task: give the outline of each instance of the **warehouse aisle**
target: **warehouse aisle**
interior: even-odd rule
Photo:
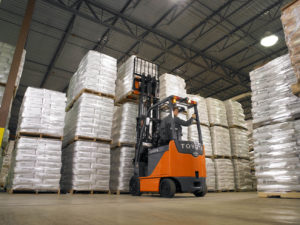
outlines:
[[[299,224],[300,218],[300,200],[294,199],[267,199],[257,198],[256,193],[210,193],[204,198],[199,199],[187,194],[183,195],[179,195],[173,199],[163,199],[156,196],[152,196],[148,195],[140,197],[134,197],[127,195],[115,196],[117,195],[84,195],[77,194],[73,196],[69,195],[41,194],[37,195],[27,194],[17,194],[9,195],[5,193],[0,193],[0,224],[7,225],[49,225],[73,225],[86,224],[84,225],[103,224],[107,225],[114,224],[129,224],[133,225],[148,224],[197,224],[206,225],[210,224],[219,225],[223,224],[230,225],[241,224],[245,225],[276,224]]]

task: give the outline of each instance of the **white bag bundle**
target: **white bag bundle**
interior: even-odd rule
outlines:
[[[25,93],[22,104],[20,109],[19,116],[18,129],[17,127],[18,132],[31,132],[47,134],[58,136],[63,136],[64,123],[65,113],[66,99],[65,94],[60,92],[43,89],[28,87]]]
[[[211,138],[212,144],[213,154],[219,156],[231,156],[231,147],[229,131],[228,129],[223,127],[218,126],[214,126],[210,128]]]
[[[0,83],[2,83],[6,84],[10,70],[11,64],[13,59],[15,48],[15,47],[6,43],[0,42]],[[18,88],[21,77],[22,74],[25,61],[26,50],[23,50],[23,54],[22,55],[20,64],[16,80],[15,86]],[[1,105],[1,100],[0,103]]]
[[[178,96],[183,98],[187,97],[186,89],[186,84],[184,79],[176,75],[165,73],[159,77],[159,98],[162,100],[167,97],[171,95]]]
[[[116,102],[118,102],[123,98],[131,91],[133,90],[133,86],[135,74],[142,74],[149,75],[153,77],[158,76],[158,66],[155,64],[141,59],[134,55],[133,55],[127,59],[125,63],[124,63],[118,67],[118,71],[116,85]]]
[[[207,106],[205,98],[202,97],[197,95],[190,95],[190,94],[186,96],[189,98],[189,99],[197,102],[198,115],[200,120],[200,123],[209,126],[209,122],[208,115]],[[190,119],[193,113],[194,113],[194,109],[192,108],[190,109],[188,109],[188,116]]]
[[[246,122],[247,126],[248,142],[249,146],[249,150],[252,149],[253,149],[253,125],[252,120],[247,120]]]
[[[63,162],[61,183],[62,189],[67,191],[72,189],[75,190],[84,190],[105,191],[109,190],[110,156],[110,145],[105,143],[94,142],[88,141],[77,141],[64,148],[62,154],[62,162]]]
[[[217,190],[233,190],[235,189],[234,178],[234,171],[232,161],[229,159],[215,159],[216,175],[216,186]]]
[[[58,140],[50,139],[38,138],[20,137],[16,145],[13,156],[12,161],[11,170],[9,176],[9,181],[8,188],[12,188],[14,190],[22,190],[26,189],[33,190],[59,190],[60,186],[59,184],[61,175],[60,173],[61,167],[61,155],[62,141]]]
[[[129,184],[130,180],[134,173],[134,170],[132,161],[134,157],[135,153],[135,148],[133,147],[121,147],[119,148],[111,149],[111,161],[110,182],[110,190],[115,191],[121,191],[128,192],[129,190]]]
[[[216,189],[216,173],[214,160],[209,158],[207,158],[205,159],[206,163],[206,181],[207,189],[210,191],[215,191]]]
[[[248,140],[247,131],[242,129],[236,128],[230,128],[229,130],[230,134],[231,148],[232,156],[248,158],[249,156],[249,147]]]
[[[236,126],[238,126],[247,129],[247,125],[246,125],[244,112],[242,106],[239,102],[231,100],[228,100],[224,102],[226,109],[228,123],[229,127]]]
[[[255,167],[258,185],[258,191],[267,192],[277,192],[300,191],[300,160],[299,156],[300,150],[300,120],[296,120],[287,122],[264,126],[254,130],[253,136],[254,140],[255,162]]]
[[[251,172],[250,165],[248,160],[240,159],[233,159],[234,172],[235,182],[235,188],[239,190],[252,190],[252,184],[253,184]]]
[[[136,124],[137,120],[136,120],[138,112],[138,108],[137,104],[128,102],[120,106],[114,114],[112,132],[112,144],[125,143],[133,143],[133,145],[136,141]]]
[[[296,82],[296,78],[288,55],[284,55],[273,60],[261,67],[251,72],[250,72],[252,95],[252,104],[253,124],[258,126],[287,121],[299,115],[300,111],[300,98],[293,95],[290,86]]]
[[[210,124],[213,125],[228,126],[226,111],[226,110],[224,102],[221,101],[217,99],[211,98],[207,98],[206,100],[208,112],[208,116]]]
[[[14,147],[15,141],[9,141],[9,142],[6,148],[5,149],[4,153],[2,160],[2,164],[0,168],[0,186],[4,187],[5,185],[6,187],[8,173],[11,166],[11,161],[13,154]],[[2,157],[1,155],[0,157]]]
[[[113,118],[114,103],[113,99],[95,95],[86,93],[83,93],[80,97],[74,104],[72,108],[67,112],[65,122],[65,130],[64,145],[68,143],[72,139],[76,136],[83,136],[87,137],[107,139],[111,139],[112,120]]]
[[[67,101],[67,105],[84,89],[90,89],[90,90],[114,96],[115,94],[115,83],[117,75],[117,60],[114,58],[104,54],[94,51],[90,50],[82,59],[76,72],[71,79],[68,89],[67,95],[68,99]]]
[[[211,140],[210,128],[203,125],[200,125],[202,136],[203,143],[205,148],[205,155],[208,156],[212,156],[213,154]],[[198,134],[197,126],[198,125],[194,124],[190,126],[189,125],[188,130],[189,137],[188,140],[191,141],[199,141]]]

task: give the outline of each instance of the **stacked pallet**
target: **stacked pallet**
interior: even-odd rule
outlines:
[[[184,98],[187,97],[186,90],[186,84],[184,79],[178,76],[171,74],[165,73],[159,77],[159,96],[160,100],[164,100],[163,99],[172,95]]]
[[[290,85],[296,81],[296,79],[288,54],[275,59],[263,66],[255,70],[250,73],[252,93],[252,100],[253,106],[252,110],[253,116],[253,125],[254,129],[253,134],[254,144],[256,173],[258,184],[257,188],[259,192],[265,192],[264,196],[279,196],[285,192],[300,192],[300,182],[299,167],[300,161],[299,157],[300,147],[300,141],[299,128],[300,122],[299,118],[300,110],[300,99],[293,95],[290,89]]]
[[[59,92],[28,87],[26,91],[20,110],[17,134],[18,139],[13,154],[11,168],[9,175],[7,188],[12,192],[20,190],[22,191],[26,190],[38,192],[41,191],[50,191],[59,192],[60,189],[59,184],[60,179],[62,139],[64,123],[65,107],[65,94]]]
[[[300,16],[300,1],[293,1],[293,2],[289,4],[285,7],[283,8],[282,13],[281,20],[283,25],[285,36],[286,43],[288,47],[289,51],[289,55],[291,60],[291,63],[294,69],[295,74],[297,78],[297,82],[292,85],[292,90],[294,94],[298,95],[299,98],[300,94],[300,41],[300,34],[299,36],[300,28],[299,24]]]
[[[10,141],[6,147],[3,151],[1,156],[0,157],[2,158],[0,170],[0,187],[6,187],[7,181],[7,179],[9,171],[11,164],[12,154],[14,149],[15,141]]]
[[[206,163],[206,180],[207,190],[210,191],[215,191],[216,189],[216,172],[214,159],[208,158],[205,159]]]
[[[114,105],[115,82],[117,69],[117,60],[111,57],[95,51],[89,51],[81,61],[78,68],[71,81],[68,89],[67,112],[65,121],[64,138],[62,160],[63,163],[61,185],[63,190],[72,192],[85,191],[93,192],[96,191],[109,191],[110,156],[109,152],[111,140],[111,134]]]
[[[135,155],[136,133],[136,127],[138,112],[138,108],[137,101],[139,96],[135,95],[133,88],[134,79],[138,78],[142,75],[154,77],[158,77],[158,66],[152,63],[132,55],[128,60],[118,67],[118,71],[116,85],[116,103],[118,106],[115,110],[113,121],[111,156],[110,186],[110,191],[114,193],[129,192],[129,183],[130,179],[133,175],[133,165],[132,161]]]
[[[215,159],[216,177],[216,189],[219,191],[230,191],[235,190],[234,173],[234,171],[233,164],[231,159]]]
[[[157,65],[137,57],[137,56],[133,55],[132,56],[128,58],[125,62],[118,67],[118,70],[116,84],[116,102],[119,103],[123,103],[123,101],[127,101],[130,99],[137,99],[137,96],[134,95],[133,85],[134,83],[134,79],[140,75],[145,74],[143,75],[154,77],[158,77],[158,67]]]
[[[236,190],[241,191],[248,191],[253,189],[253,185],[252,176],[251,174],[249,160],[241,159],[233,159],[234,173],[235,186]]]
[[[257,179],[255,175],[255,169],[254,156],[253,139],[253,125],[252,120],[248,120],[246,121],[247,127],[248,136],[249,152],[250,166],[251,170],[252,182],[252,189],[255,190],[257,189]]]

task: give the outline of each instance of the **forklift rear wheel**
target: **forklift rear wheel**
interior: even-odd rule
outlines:
[[[175,182],[171,179],[170,179],[166,178],[168,179],[163,179],[160,184],[160,196],[162,197],[171,198],[175,195],[176,191],[176,187]]]
[[[204,187],[206,188],[202,191],[198,191],[194,192],[194,195],[197,197],[204,197],[206,195],[207,191],[207,186]]]
[[[130,181],[130,191],[131,195],[135,196],[139,196],[141,195],[140,188],[140,182],[138,177],[133,176]]]

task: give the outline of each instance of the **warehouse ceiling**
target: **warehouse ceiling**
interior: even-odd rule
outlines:
[[[249,73],[253,68],[281,55],[287,53],[280,17],[282,7],[291,0],[226,0],[93,0],[36,0],[36,5],[26,46],[27,52],[25,66],[17,96],[14,104],[12,118],[17,117],[17,110],[27,86],[41,87],[61,91],[66,91],[70,79],[81,59],[87,51],[93,49],[117,58],[119,63],[123,62],[130,55],[134,54],[159,64],[161,74],[165,72],[176,74],[186,79],[188,93],[199,94],[205,97],[214,97],[223,100],[250,91],[250,84]],[[15,45],[25,11],[27,1],[21,0],[2,0],[0,7],[0,41]],[[260,40],[268,30],[279,36],[279,41],[275,46],[267,48],[260,46]],[[241,100],[248,118],[251,118],[251,99],[248,97]]]

